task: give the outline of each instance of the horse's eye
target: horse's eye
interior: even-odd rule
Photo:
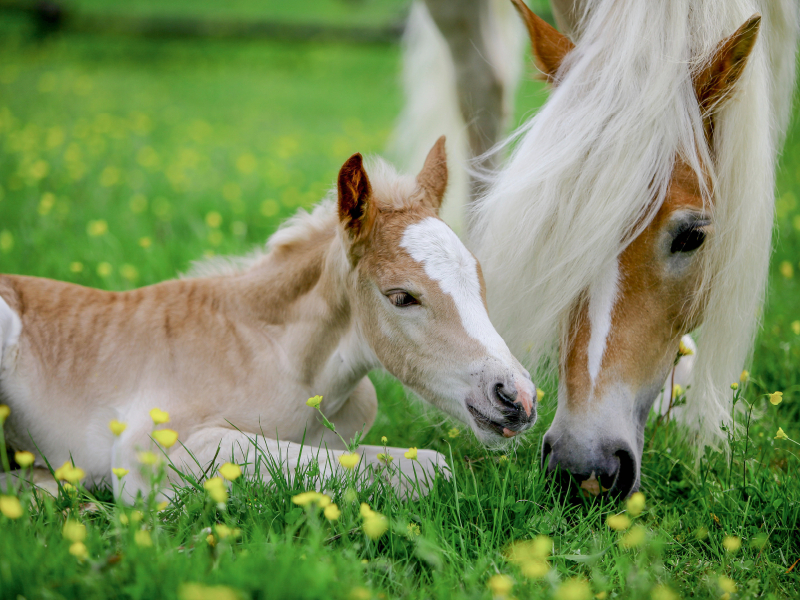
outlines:
[[[670,250],[673,254],[678,252],[687,253],[698,249],[704,242],[706,238],[706,234],[704,230],[700,228],[692,226],[678,233],[673,239]]]
[[[394,306],[399,307],[406,307],[419,304],[416,298],[414,298],[410,293],[399,291],[401,292],[394,292],[387,294],[388,297]]]

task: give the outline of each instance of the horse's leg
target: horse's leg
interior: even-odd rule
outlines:
[[[332,414],[326,414],[327,418],[335,425],[337,430],[345,441],[351,441],[359,430],[366,434],[372,426],[376,417],[378,405],[376,392],[374,386],[368,377],[363,377],[350,397],[339,410]],[[344,449],[341,441],[338,436],[324,427],[319,445],[337,449]]]

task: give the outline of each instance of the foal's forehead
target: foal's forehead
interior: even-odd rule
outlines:
[[[441,283],[445,283],[445,287],[480,287],[479,268],[476,260],[453,231],[440,218],[429,216],[405,226],[398,244],[417,262],[421,264],[430,278]]]

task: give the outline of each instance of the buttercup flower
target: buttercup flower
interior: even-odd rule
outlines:
[[[241,476],[242,472],[240,466],[233,463],[228,462],[219,467],[219,472],[226,480],[232,481],[236,479]]]
[[[0,498],[0,512],[6,517],[10,519],[18,519],[22,514],[22,507],[18,498],[14,496],[2,495]]]
[[[112,472],[118,479],[122,479],[124,476],[128,474],[129,470],[124,468],[119,467],[117,468],[112,468]]]
[[[117,436],[121,435],[125,430],[127,428],[127,424],[116,419],[113,419],[109,424],[109,428],[114,435]]]
[[[678,397],[684,393],[684,390],[680,385],[676,384],[673,387],[672,394],[672,398],[674,399]]]
[[[238,528],[231,528],[223,524],[219,523],[214,526],[219,539],[225,539],[229,537],[238,538],[241,534],[241,530]]]
[[[169,422],[169,413],[158,408],[153,408],[149,413],[155,425],[163,424]]]
[[[652,600],[680,600],[680,596],[673,591],[672,589],[665,585],[662,584],[657,586],[652,590],[651,595]]]
[[[771,404],[776,405],[776,406],[782,402],[782,400],[783,392],[779,391],[777,391],[770,394],[769,395],[769,400]]]
[[[63,537],[72,542],[83,542],[86,538],[86,528],[84,524],[71,520],[67,520],[64,525],[62,531]]]
[[[626,548],[632,548],[640,545],[646,540],[646,531],[644,527],[640,526],[635,526],[625,533],[620,541],[621,545]]]
[[[718,580],[718,584],[721,589],[725,592],[729,593],[735,593],[738,588],[733,580],[725,576],[720,576]]]
[[[217,503],[227,503],[228,495],[223,479],[219,477],[213,477],[204,482],[204,488],[212,499]]]
[[[140,463],[147,465],[156,465],[159,461],[159,457],[153,451],[149,451],[138,452],[137,457]]]
[[[317,395],[310,398],[306,401],[307,406],[311,407],[312,408],[316,408],[320,405],[323,398],[321,395]]]
[[[729,552],[735,552],[739,550],[741,546],[742,542],[740,538],[736,536],[726,536],[723,540],[722,544],[725,549]]]
[[[338,459],[339,463],[345,468],[349,470],[354,469],[360,460],[360,455],[356,453],[346,453],[339,456]]]
[[[366,517],[362,525],[362,529],[364,532],[370,539],[375,540],[379,539],[388,529],[388,523],[386,518],[379,513],[373,512],[371,516]]]
[[[92,237],[96,237],[104,235],[108,230],[108,226],[106,221],[102,219],[97,220],[91,220],[87,225],[87,231],[88,235]]]
[[[645,499],[644,494],[640,492],[635,492],[627,501],[627,508],[628,514],[634,517],[638,516],[644,510],[645,506]]]
[[[160,502],[156,505],[156,509],[159,513],[160,512],[166,509],[169,505],[169,501],[165,500],[164,501]]]
[[[406,530],[408,538],[413,538],[421,535],[421,531],[419,525],[415,523],[409,523]]]
[[[540,388],[537,388],[537,393],[536,391],[537,397],[537,402],[541,402],[544,396],[545,396],[545,392]]]
[[[385,436],[383,436],[381,437],[381,441],[383,444],[387,444],[388,440],[389,439]]]
[[[584,579],[573,578],[562,583],[556,591],[555,596],[556,600],[588,600],[591,596],[591,590],[588,583]]]
[[[327,520],[333,521],[337,520],[341,515],[341,511],[335,503],[332,503],[325,507],[323,514]]]
[[[85,473],[82,469],[75,467],[67,460],[62,466],[55,470],[55,479],[67,481],[72,484],[75,484],[85,477]]]
[[[152,432],[152,437],[161,445],[165,448],[170,448],[177,442],[178,438],[178,434],[176,431],[169,429],[163,429]]]
[[[796,335],[800,335],[800,320],[796,320],[791,323],[791,328],[794,334]]]
[[[137,530],[134,535],[134,541],[137,546],[142,547],[152,547],[153,544],[150,532],[147,530]]]
[[[548,573],[550,569],[550,565],[548,561],[539,559],[535,559],[531,560],[525,561],[521,563],[521,571],[524,576],[529,579],[540,579]]]
[[[308,491],[296,495],[292,497],[292,502],[299,506],[306,506],[313,503],[317,501],[322,494],[318,492],[314,491]]]
[[[404,454],[405,458],[413,460],[417,460],[417,456],[418,450],[416,447],[410,447]]]
[[[619,515],[614,515],[607,518],[607,523],[608,527],[612,529],[617,531],[621,531],[625,530],[629,528],[631,524],[630,518],[623,514],[617,514]]]
[[[789,439],[787,434],[785,433],[781,427],[779,427],[779,428],[774,439],[783,440],[787,440]]]
[[[736,390],[739,388],[739,384],[736,382],[734,382],[730,384],[730,388],[735,391]]]
[[[377,459],[381,462],[387,465],[395,459],[387,453],[378,453],[377,455]]]
[[[460,433],[459,429],[454,427],[448,431],[448,437],[453,438],[457,438]]]
[[[682,356],[689,356],[694,354],[694,351],[684,343],[683,339],[681,339],[679,345],[679,355]]]
[[[740,382],[744,382],[748,380],[749,376],[749,372],[747,370],[743,370],[740,375]]]
[[[2,425],[8,417],[10,414],[10,409],[7,405],[3,404],[0,404],[0,425]]]
[[[487,586],[495,598],[506,598],[513,588],[513,581],[507,575],[499,574],[495,574],[487,581]]]
[[[14,458],[16,463],[22,468],[26,468],[33,464],[35,460],[35,456],[31,452],[25,451],[15,452]]]

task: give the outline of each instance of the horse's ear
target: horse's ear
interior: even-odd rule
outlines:
[[[707,126],[711,125],[710,116],[720,107],[722,102],[729,96],[734,86],[742,75],[748,59],[752,51],[758,35],[761,20],[761,16],[757,13],[751,17],[735,32],[721,42],[701,71],[695,75],[694,82],[695,92],[704,118],[707,122]]]
[[[340,220],[352,240],[356,241],[364,238],[370,230],[374,221],[375,211],[370,183],[363,165],[363,159],[361,153],[356,153],[347,160],[341,168],[338,177],[338,210]]]
[[[422,202],[430,206],[438,214],[444,195],[448,179],[447,159],[445,147],[445,136],[441,136],[435,143],[429,153],[421,170],[416,179],[418,186],[422,193]]]
[[[547,81],[553,83],[557,72],[565,56],[573,49],[574,45],[569,38],[559,32],[529,9],[523,0],[511,0],[525,23],[531,40],[532,52],[536,65]]]

